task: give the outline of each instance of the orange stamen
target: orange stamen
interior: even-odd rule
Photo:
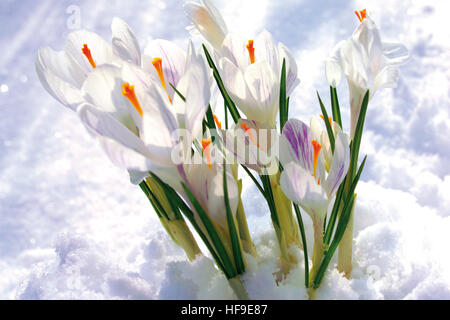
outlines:
[[[253,40],[249,40],[247,45],[246,46],[247,49],[249,53],[251,65],[252,64],[255,62],[255,48],[253,46],[254,41]]]
[[[208,162],[208,166],[211,170],[212,166],[211,161],[210,149],[209,147],[212,141],[212,139],[210,138],[208,139],[203,139],[201,140],[201,144]]]
[[[332,126],[332,119],[333,118],[329,117],[328,118],[330,125],[331,128]],[[325,119],[323,115],[320,115],[320,117],[323,118],[321,119],[325,121]]]
[[[135,93],[134,86],[129,84],[130,83],[124,83],[123,85],[122,83],[123,92],[122,90],[122,95],[126,97],[134,107],[141,117],[143,116],[143,111],[140,105]]]
[[[246,124],[247,123],[241,123],[241,126],[245,131],[250,138],[251,142],[259,148],[259,144],[256,141],[252,133],[251,128],[248,128]]]
[[[219,118],[215,115],[213,115],[213,117],[217,127],[220,129],[222,128],[221,123],[218,119]]]
[[[355,11],[355,13],[357,16],[360,22],[362,23],[363,21],[367,16],[367,11],[368,10],[364,9],[359,11]]]
[[[158,57],[157,57],[153,59],[152,63],[156,70],[159,77],[161,83],[163,87],[167,94],[167,89],[163,72],[162,65],[162,59]],[[169,95],[169,99],[172,104],[172,100]]]
[[[82,50],[82,52],[86,57],[91,65],[94,69],[96,68],[96,64],[93,59],[91,53],[90,49],[88,48],[87,44],[84,44],[81,50]]]
[[[316,179],[316,176],[317,164],[320,151],[321,151],[322,145],[315,140],[312,140],[311,142],[313,147],[314,155],[314,173],[313,175]],[[320,181],[319,179],[319,183],[320,185]]]

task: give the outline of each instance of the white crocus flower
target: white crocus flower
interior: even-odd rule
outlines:
[[[56,51],[47,47],[40,48],[37,55],[35,63],[38,76],[45,89],[56,99],[64,105],[75,111],[77,106],[84,101],[80,90],[85,80],[89,74],[99,66],[106,64],[110,64],[121,65],[121,58],[127,60],[132,60],[133,63],[140,64],[140,53],[138,44],[131,30],[127,24],[118,18],[114,18],[111,26],[112,30],[112,46],[95,33],[83,30],[74,31],[68,35],[64,50],[60,51]]]
[[[276,116],[278,111],[279,105],[280,82],[283,59],[286,59],[286,92],[288,97],[300,81],[297,76],[297,66],[295,60],[289,50],[281,43],[275,44],[271,35],[268,31],[263,31],[253,40],[245,41],[237,35],[231,33],[227,35],[222,44],[220,55],[220,72],[225,86],[231,97],[240,109],[244,112],[248,119],[255,120],[275,128]]]
[[[210,91],[208,77],[208,72],[201,56],[197,56],[190,43],[186,72],[180,81],[183,85],[186,102],[176,95],[172,104],[159,84],[154,83],[151,76],[140,68],[132,64],[124,63],[121,68],[111,65],[106,65],[99,67],[88,76],[82,88],[86,102],[80,107],[78,112],[82,121],[91,133],[97,136],[112,162],[134,173],[143,173],[135,178],[143,178],[149,171],[159,167],[174,168],[179,165],[173,161],[172,153],[174,148],[178,147],[180,143],[173,131],[184,129],[188,131],[191,137],[197,137],[201,131],[201,126],[210,98]],[[190,146],[193,140],[184,142]]]
[[[227,181],[228,196],[231,211],[235,217],[239,199],[238,186],[236,181],[232,173],[230,166],[219,161],[214,161],[212,157],[217,156],[220,158],[218,149],[213,144],[211,139],[202,139],[201,142],[203,150],[203,154],[201,157],[197,152],[192,158],[199,157],[203,160],[199,163],[199,161],[193,159],[191,164],[186,164],[184,167],[186,174],[186,182],[191,191],[212,220],[220,226],[224,231],[228,232],[228,227],[225,203],[225,196],[223,186],[223,166],[226,165],[225,170]],[[200,221],[198,216],[196,219],[200,225],[204,225]]]
[[[391,43],[383,43],[378,30],[374,22],[366,14],[365,9],[357,14],[361,22],[350,39],[341,42],[335,47],[333,55],[326,61],[326,72],[327,78],[331,86],[336,87],[339,83],[343,72],[347,80],[350,91],[351,117],[351,137],[353,138],[363,98],[367,90],[370,90],[370,97],[372,97],[379,88],[396,88],[398,80],[398,65],[406,61],[408,57],[408,51],[404,45]]]
[[[279,136],[276,130],[253,120],[240,119],[231,129],[222,131],[222,134],[227,153],[230,157],[230,162],[234,162],[235,158],[240,163],[249,168],[254,170],[259,174],[275,174],[278,170],[278,153],[273,153],[278,150],[278,140]]]
[[[200,3],[188,2],[184,6],[185,12],[188,18],[202,35],[214,48],[219,49],[225,37],[229,33],[225,22],[218,10],[210,0],[200,0]]]
[[[313,274],[317,271],[323,252],[323,225],[331,200],[336,193],[348,170],[350,159],[350,150],[347,137],[338,127],[335,143],[335,147],[329,172],[326,175],[322,146],[315,138],[312,130],[304,123],[295,119],[291,119],[285,124],[280,141],[280,160],[284,168],[280,180],[281,187],[286,196],[294,202],[298,204],[306,211],[313,221],[314,231]]]

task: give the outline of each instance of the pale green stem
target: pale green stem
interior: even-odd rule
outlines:
[[[338,253],[338,264],[337,268],[339,272],[343,273],[345,277],[350,278],[352,270],[352,262],[353,240],[354,214],[354,211],[356,202],[356,196],[354,201],[348,224],[345,231],[343,236],[339,244]]]
[[[230,286],[236,295],[239,301],[240,300],[250,300],[250,299],[246,290],[239,276],[236,276],[236,277],[228,279],[228,282]]]

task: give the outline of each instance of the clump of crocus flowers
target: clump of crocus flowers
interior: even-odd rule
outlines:
[[[276,44],[269,31],[263,31],[253,39],[244,39],[228,30],[226,23],[211,1],[203,0],[199,3],[189,2],[185,4],[186,14],[206,42],[197,49],[190,40],[186,51],[167,40],[152,40],[143,52],[130,27],[122,20],[115,18],[112,23],[112,42],[108,43],[96,34],[81,29],[68,35],[64,52],[41,47],[36,58],[36,70],[42,85],[54,98],[77,113],[82,123],[98,142],[113,163],[129,172],[131,182],[140,186],[171,239],[184,250],[191,261],[202,253],[193,235],[198,235],[239,299],[250,299],[241,277],[246,271],[246,256],[259,257],[251,237],[242,200],[242,182],[239,167],[250,177],[266,202],[280,251],[278,270],[274,270],[274,281],[282,280],[299,261],[289,250],[294,245],[304,252],[305,282],[300,284],[309,289],[310,299],[314,298],[334,254],[338,251],[338,270],[350,278],[352,267],[353,218],[356,199],[355,190],[366,160],[360,161],[359,152],[368,102],[379,88],[395,87],[398,79],[397,65],[407,60],[408,52],[403,45],[382,42],[377,28],[365,10],[355,12],[360,23],[350,38],[339,43],[326,62],[326,76],[330,84],[331,109],[327,109],[317,92],[321,116],[312,116],[309,123],[289,118],[290,96],[300,82],[296,61],[287,47],[281,43]],[[347,80],[350,93],[350,133],[344,133],[337,90],[343,74]],[[313,223],[314,247],[308,251],[303,220],[309,216]],[[222,119],[216,114],[216,95],[224,100],[224,115]]]

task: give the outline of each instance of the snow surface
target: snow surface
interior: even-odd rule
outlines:
[[[81,27],[95,31],[106,39],[110,38],[109,26],[114,15],[125,19],[134,30],[143,47],[150,38],[166,38],[186,47],[188,22],[183,13],[181,1],[59,1],[5,0],[0,2],[0,46],[2,50],[0,71],[0,299],[168,299],[189,298],[227,299],[235,297],[224,278],[208,258],[200,258],[191,264],[186,260],[182,251],[170,242],[140,190],[128,182],[127,174],[113,166],[80,124],[75,115],[57,103],[41,86],[34,71],[34,57],[39,46],[63,47],[65,36],[70,32],[67,9],[72,5],[80,6]],[[450,241],[450,105],[450,27],[448,21],[449,1],[330,1],[320,0],[256,1],[220,0],[217,4],[231,28],[249,38],[264,28],[272,32],[275,38],[289,46],[297,58],[302,82],[291,99],[291,115],[305,120],[319,111],[315,95],[316,88],[328,102],[323,61],[338,41],[349,36],[358,22],[352,11],[367,7],[380,29],[384,40],[403,42],[412,51],[409,63],[401,67],[398,89],[379,91],[369,106],[362,152],[368,154],[368,162],[359,187],[355,221],[354,264],[353,280],[347,280],[335,271],[329,271],[317,296],[324,299],[450,299],[450,261],[448,245]],[[260,264],[250,259],[244,281],[251,298],[272,299],[307,299],[303,283],[303,255],[298,251],[299,266],[277,287],[274,281],[276,246],[268,211],[256,189],[246,179],[244,197],[251,232],[261,258]],[[347,87],[343,84],[339,87],[341,106],[348,105]],[[309,241],[312,245],[310,220],[306,218]],[[347,110],[342,118],[349,119]]]

